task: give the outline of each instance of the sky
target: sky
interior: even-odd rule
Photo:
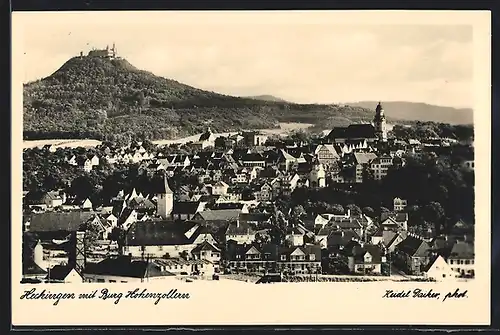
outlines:
[[[90,51],[92,47],[103,48],[116,42],[118,54],[138,68],[199,88],[236,96],[271,95],[299,103],[337,103],[363,101],[409,101],[456,107],[473,107],[473,91],[474,53],[472,25],[455,20],[448,23],[423,16],[410,20],[396,20],[375,14],[359,19],[351,18],[345,13],[335,13],[314,17],[307,13],[216,13],[158,12],[142,13],[63,12],[57,13],[14,13],[13,18],[13,30],[18,29],[23,37],[23,51],[24,83],[51,75],[71,57]]]

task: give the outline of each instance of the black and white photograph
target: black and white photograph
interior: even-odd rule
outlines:
[[[50,292],[72,289],[107,296],[100,289],[123,291],[123,297],[109,293],[109,300],[156,297],[148,287],[164,288],[165,309],[191,309],[175,301],[190,297],[194,306],[198,290],[203,290],[204,308],[219,301],[225,306],[239,294],[263,295],[258,302],[265,305],[265,295],[291,290],[287,298],[269,298],[274,309],[296,306],[341,295],[344,307],[360,305],[355,289],[372,287],[376,292],[366,299],[382,300],[396,310],[409,301],[417,308],[436,309],[476,309],[473,296],[489,277],[489,248],[489,230],[489,168],[489,100],[489,90],[489,59],[478,48],[478,41],[489,41],[489,26],[481,25],[481,12],[452,15],[366,13],[358,17],[340,13],[242,12],[63,12],[13,13],[13,31],[19,35],[13,85],[19,88],[18,109],[12,112],[17,121],[19,176],[17,218],[11,224],[20,255],[12,272],[27,305],[35,291],[50,300]],[[62,309],[91,301],[63,301],[54,307],[52,302],[37,301],[35,305]],[[307,298],[293,296],[310,288],[318,291]],[[139,287],[127,296],[128,287]]]

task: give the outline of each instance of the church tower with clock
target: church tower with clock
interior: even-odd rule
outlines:
[[[376,108],[374,120],[373,118],[373,124],[375,129],[375,133],[379,141],[383,141],[383,142],[387,141],[387,127],[386,120],[383,108],[380,102],[379,102]]]

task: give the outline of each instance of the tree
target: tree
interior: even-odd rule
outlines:
[[[271,236],[267,233],[258,232],[255,237],[255,242],[259,245],[263,245],[271,242]]]
[[[380,212],[383,213],[387,213],[391,211],[385,207],[380,207]]]
[[[294,207],[292,211],[292,218],[295,223],[298,223],[301,217],[307,213],[302,205],[298,205]]]
[[[334,214],[340,215],[345,213],[344,207],[342,205],[338,204],[333,204],[335,205],[330,205],[328,208],[329,211]]]
[[[371,207],[365,207],[362,209],[362,213],[363,213],[368,216],[371,217],[373,217],[375,213],[374,209]]]
[[[424,211],[424,217],[426,221],[434,224],[436,231],[440,231],[441,230],[442,220],[443,220],[445,216],[445,212],[443,208],[439,202],[430,202],[429,204],[425,206]]]
[[[358,206],[354,204],[348,204],[346,207],[346,209],[350,210],[351,214],[358,215],[362,214],[362,211],[359,206]]]
[[[96,220],[89,220],[85,225],[85,234],[84,238],[85,244],[87,250],[91,250],[97,246],[98,242],[101,237],[101,227],[97,222]]]

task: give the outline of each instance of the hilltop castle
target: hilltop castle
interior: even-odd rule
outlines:
[[[110,50],[109,45],[104,49],[93,49],[89,52],[87,56],[90,57],[110,58],[111,59],[117,58],[117,50],[115,45],[113,42],[113,46]],[[83,52],[81,52],[79,57],[83,57]]]

